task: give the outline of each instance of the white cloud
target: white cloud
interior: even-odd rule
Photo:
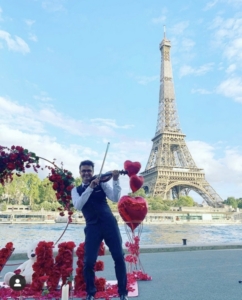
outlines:
[[[185,51],[190,52],[193,47],[195,46],[195,42],[193,40],[186,38],[184,38],[181,43],[181,47],[183,51]]]
[[[164,24],[164,23],[166,20],[166,16],[165,15],[161,15],[161,16],[154,18],[152,18],[152,23],[157,24]]]
[[[29,35],[29,40],[31,40],[35,42],[39,41],[38,40],[37,36],[35,34],[31,33],[29,33],[28,37]]]
[[[211,94],[212,92],[205,89],[193,89],[192,88],[191,93],[195,94],[196,93],[205,95],[206,94]]]
[[[13,145],[18,145],[22,146],[30,151],[35,152],[39,156],[52,161],[56,158],[56,164],[61,167],[61,162],[63,162],[65,168],[73,172],[75,176],[78,176],[78,167],[79,159],[82,154],[82,149],[78,149],[73,145],[66,147],[58,143],[55,138],[45,135],[41,135],[30,133],[24,133],[18,129],[11,129],[4,125],[0,125],[0,133],[1,145],[9,147]],[[88,149],[85,149],[85,154],[88,153]],[[94,154],[91,150],[89,154],[94,155]]]
[[[188,65],[185,65],[180,68],[179,75],[181,77],[193,74],[193,75],[198,76],[199,76],[203,75],[207,73],[213,69],[214,63],[208,63],[203,65],[198,68],[194,68]]]
[[[20,105],[12,101],[6,99],[2,97],[0,97],[0,113],[4,114],[4,115],[8,114],[17,115],[17,114],[22,115],[27,115],[31,113],[31,109],[28,108]]]
[[[240,77],[231,77],[233,78],[228,78],[228,79],[223,81],[216,89],[217,93],[221,94],[226,97],[232,98],[236,101],[238,102],[242,102],[242,78]]]
[[[6,99],[2,97],[0,97],[0,124],[8,125],[10,129],[11,128],[15,128],[17,127],[21,130],[29,132],[30,131],[37,132],[39,133],[44,132],[44,127],[41,121],[42,120],[37,120],[33,117],[34,113],[30,108],[18,105],[18,104]]]
[[[46,108],[46,114],[32,110],[31,108],[0,98],[0,137],[1,145],[5,146],[20,145],[51,161],[55,158],[58,166],[62,161],[65,168],[73,172],[74,176],[78,177],[78,165],[82,159],[92,159],[95,163],[95,170],[97,174],[100,169],[102,162],[108,137],[103,133],[106,138],[93,149],[83,146],[81,137],[79,144],[70,144],[67,146],[62,145],[59,141],[41,128],[47,122],[46,118],[55,118],[51,121],[60,129],[60,123],[69,123],[67,130],[71,129],[70,123],[76,121],[55,112],[49,114]],[[237,149],[230,148],[226,149],[216,147],[200,141],[189,141],[187,144],[198,168],[203,168],[207,180],[220,196],[224,199],[229,196],[242,197],[242,153]],[[141,171],[144,171],[152,145],[151,141],[132,140],[124,136],[121,141],[111,143],[109,151],[106,160],[103,172],[115,169],[123,170],[123,164],[125,160],[138,161],[143,165]],[[96,119],[99,124],[92,124],[88,126],[82,124],[88,133],[92,132],[94,136],[98,136],[94,132],[100,125],[107,126],[120,127],[115,120],[103,119]],[[127,194],[130,190],[127,176],[121,176],[121,182],[123,189],[123,194]],[[29,132],[26,128],[22,128],[24,124],[32,130]],[[33,126],[39,127],[39,131],[31,129]],[[218,152],[222,153],[219,158],[215,157]],[[73,133],[81,135],[79,131]]]
[[[172,34],[176,35],[180,35],[184,34],[185,29],[188,28],[189,24],[189,22],[187,21],[182,21],[184,22],[180,22],[174,25],[170,30]]]
[[[229,196],[242,197],[242,153],[237,149],[224,149],[213,146],[201,141],[191,141],[187,143],[192,156],[195,161],[198,168],[204,169],[205,177],[209,183],[224,200]],[[215,157],[216,153],[223,151],[219,158]]]
[[[98,126],[106,125],[113,128],[119,128],[128,129],[134,126],[132,125],[117,125],[115,120],[113,119],[108,119],[97,118],[89,120],[94,124],[96,124]]]
[[[0,97],[0,116],[1,114],[0,124],[8,124],[12,127],[18,125],[21,129],[36,132],[44,132],[46,125],[50,124],[59,129],[64,129],[64,131],[72,135],[80,136],[84,137],[85,136],[101,137],[104,136],[111,137],[116,135],[114,129],[129,129],[133,125],[118,125],[115,120],[111,119],[93,119],[91,122],[86,120],[76,120],[55,110],[55,109],[46,107],[38,111],[26,106],[22,106],[10,100]],[[41,96],[47,97],[42,94]]]
[[[79,144],[73,144],[66,146],[60,144],[55,137],[52,137],[45,134],[27,133],[15,128],[10,128],[6,125],[0,123],[0,137],[1,145],[9,147],[13,145],[17,146],[18,145],[23,147],[50,161],[56,160],[56,165],[61,166],[62,161],[65,168],[73,173],[74,177],[78,177],[78,166],[80,162],[85,159],[92,159],[95,163],[95,174],[99,173],[102,163],[105,151],[106,143],[100,145],[94,150],[89,147],[81,146],[81,139]],[[103,173],[114,169],[123,170],[123,164],[126,160],[137,161],[141,162],[143,165],[143,170],[145,166],[143,162],[148,159],[148,154],[152,146],[142,141],[134,141],[136,140],[128,141],[129,140],[118,143],[111,144],[110,148],[107,155],[103,170]],[[129,193],[130,189],[127,176],[121,176],[120,180],[122,187],[122,195]],[[41,159],[41,165],[43,166],[47,164]],[[100,151],[101,148],[104,151]]]
[[[31,51],[27,43],[21,38],[17,36],[14,37],[16,38],[12,38],[10,34],[8,32],[1,30],[0,31],[0,39],[3,39],[7,43],[8,49],[13,51],[20,52],[24,54],[25,54]]]
[[[164,7],[161,12],[160,16],[152,18],[152,23],[157,24],[161,24],[161,23],[165,25],[166,17],[167,12],[168,12],[167,8]]]
[[[242,0],[225,0],[226,3],[227,1],[227,3],[235,6],[236,7],[241,7],[242,3]]]
[[[242,63],[242,38],[240,37],[241,38],[236,38],[230,42],[230,46],[225,48],[224,51],[225,56],[230,60],[233,60],[234,62],[234,58]],[[242,27],[242,24],[241,25]]]
[[[2,15],[2,11],[3,13],[1,6],[0,9],[0,21],[3,21]]]
[[[63,2],[66,2],[63,0],[45,0],[47,1],[42,1],[42,8],[50,12],[66,11],[65,10],[65,6],[64,8]]]
[[[234,70],[235,72],[237,68],[236,64],[231,64],[231,66],[230,64],[226,70],[226,73],[230,73],[229,74],[234,72]]]
[[[159,78],[159,76],[157,75],[153,76],[134,76],[135,80],[139,83],[137,84],[146,85],[150,83],[158,80]]]
[[[215,1],[208,2],[203,10],[205,11],[209,10],[215,6],[219,1],[220,0],[213,0]]]
[[[214,30],[214,36],[213,40],[217,48],[221,49],[224,56],[230,61],[232,60],[238,62],[242,63],[242,53],[241,55],[242,47],[242,18],[235,17],[226,19],[224,19],[220,16],[217,16],[211,23],[210,29]]]
[[[43,102],[48,102],[53,101],[53,98],[50,97],[46,94],[48,93],[42,92],[41,91],[40,95],[34,95],[33,98],[37,100],[39,100]]]
[[[26,18],[25,23],[28,25],[26,26],[32,27],[32,26],[35,22],[35,20],[27,19]]]
[[[228,64],[226,71],[228,78],[224,80],[220,83],[216,89],[216,92],[223,95],[223,96],[231,98],[238,102],[242,102],[242,80],[240,72],[242,65],[242,18],[236,14],[234,17],[227,18],[227,19],[220,16],[216,17],[212,22],[210,29],[214,30],[214,44],[222,53],[224,58],[224,62]],[[235,4],[242,3],[242,1],[227,1],[228,4]]]

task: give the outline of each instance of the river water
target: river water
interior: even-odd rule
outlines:
[[[208,225],[188,224],[161,224],[157,225],[144,224],[141,232],[140,228],[135,230],[136,235],[140,235],[140,246],[145,245],[182,245],[182,239],[187,239],[187,244],[215,244],[242,243],[242,224],[230,225],[206,224]],[[66,224],[62,223],[57,223],[55,224],[0,224],[0,248],[4,247],[7,242],[12,241],[14,244],[15,252],[25,252],[28,245],[32,243],[32,241],[51,241],[56,242],[62,234]],[[84,234],[83,230],[86,225],[78,224],[69,224],[68,228],[59,242],[68,241],[74,241],[76,245],[84,241]],[[127,233],[127,227],[124,225],[119,225],[124,244],[129,239],[130,229]]]

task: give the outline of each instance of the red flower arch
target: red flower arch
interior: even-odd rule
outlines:
[[[31,168],[37,173],[39,168],[42,168],[39,164],[40,159],[41,159],[51,164],[52,165],[44,166],[49,169],[50,173],[47,177],[52,183],[52,187],[56,192],[56,198],[61,206],[57,209],[60,211],[60,215],[63,216],[65,211],[69,212],[68,213],[69,222],[72,221],[71,217],[73,213],[73,205],[71,199],[71,191],[74,186],[74,179],[71,172],[65,169],[58,167],[55,163],[48,160],[44,158],[38,156],[34,153],[20,146],[12,146],[11,148],[0,146],[0,184],[4,185],[5,182],[12,181],[14,172],[17,176],[21,176],[21,173],[25,173],[26,168]]]

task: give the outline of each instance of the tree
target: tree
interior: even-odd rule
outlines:
[[[146,197],[145,190],[142,188],[139,189],[139,190],[133,193],[129,193],[128,195],[134,197],[139,196],[145,198]]]
[[[175,201],[174,206],[180,206],[178,207],[186,206],[190,207],[194,206],[194,201],[192,197],[188,196],[180,196],[178,200]]]
[[[225,201],[224,199],[224,204],[231,206],[234,208],[237,208],[238,206],[238,201],[233,197],[228,197]]]
[[[75,178],[75,186],[77,187],[78,186],[82,183],[82,179],[80,177],[76,177],[78,178]]]
[[[31,208],[34,203],[38,203],[40,202],[39,197],[39,186],[41,183],[41,181],[37,174],[29,173],[24,175],[26,176],[22,177],[24,178],[25,184],[24,193],[26,197],[27,197],[29,201],[29,206],[30,204]]]
[[[5,182],[5,184],[3,187],[3,192],[2,197],[6,197],[4,198],[6,199],[8,204],[16,204],[21,205],[23,201],[24,195],[24,181],[21,175],[20,177],[15,175],[14,174],[13,179],[11,182]]]
[[[7,210],[7,206],[6,203],[2,203],[1,205],[0,203],[0,210],[5,211]]]
[[[49,211],[52,209],[52,204],[50,202],[46,201],[42,202],[39,206],[44,209],[44,210]]]
[[[39,203],[47,202],[52,203],[56,201],[56,197],[55,192],[52,187],[52,183],[50,182],[48,178],[46,178],[42,180],[39,186]]]

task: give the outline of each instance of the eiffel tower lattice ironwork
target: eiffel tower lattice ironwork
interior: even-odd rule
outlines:
[[[156,129],[155,136],[152,140],[153,144],[146,168],[141,174],[144,178],[144,183],[143,187],[146,193],[153,196],[159,196],[163,199],[179,198],[180,195],[187,195],[192,190],[198,193],[210,206],[217,207],[222,206],[222,199],[215,191],[206,180],[203,170],[197,167],[189,151],[185,141],[185,135],[181,132],[176,107],[175,95],[172,72],[172,67],[170,57],[170,53],[171,43],[166,38],[164,33],[164,38],[160,44],[161,58],[160,85],[159,104],[157,125]]]

